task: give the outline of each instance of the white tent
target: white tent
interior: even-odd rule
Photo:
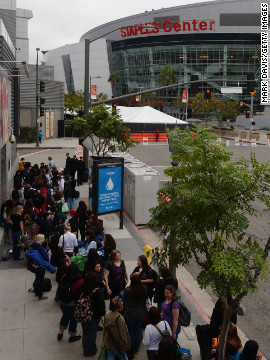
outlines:
[[[131,107],[117,106],[117,109],[122,117],[124,123],[131,123],[154,124],[180,124],[184,125],[189,123],[188,122],[180,120],[176,118],[159,111],[148,106],[140,107]]]

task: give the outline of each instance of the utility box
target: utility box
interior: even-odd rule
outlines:
[[[157,196],[157,192],[159,189],[159,183],[160,177],[159,173],[150,167],[142,163],[138,163],[134,162],[136,163],[125,164],[124,181],[124,209],[129,216],[136,225],[149,223],[150,219],[150,214],[149,209],[158,205]]]

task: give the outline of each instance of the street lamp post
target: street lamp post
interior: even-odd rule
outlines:
[[[39,135],[38,118],[38,53],[40,50],[40,48],[36,48],[37,53],[36,64],[36,120],[36,146],[39,147]]]

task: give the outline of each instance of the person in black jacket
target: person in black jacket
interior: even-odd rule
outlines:
[[[161,311],[161,306],[165,299],[164,291],[166,286],[170,285],[174,286],[177,291],[178,286],[178,282],[176,278],[173,277],[169,270],[166,266],[163,266],[159,268],[160,278],[157,284],[155,291],[154,302],[157,303],[157,308],[158,306],[159,311]]]
[[[77,170],[77,164],[78,158],[77,160],[76,155],[74,155],[72,159],[71,157],[69,164],[70,162],[70,174],[72,178],[73,181],[75,178],[75,174]]]
[[[66,175],[65,178],[64,188],[63,192],[64,198],[68,205],[70,211],[72,209],[73,193],[75,188],[75,184],[73,180],[72,181],[68,175]]]
[[[77,298],[90,296],[91,302],[91,309],[93,312],[92,319],[86,323],[82,323],[82,331],[83,329],[82,341],[83,353],[85,357],[89,357],[94,356],[97,352],[96,340],[97,334],[98,325],[101,317],[105,315],[105,305],[103,293],[99,288],[98,279],[97,275],[92,273],[88,273],[85,278],[83,282],[80,286],[77,292]]]
[[[77,186],[82,185],[83,181],[83,177],[85,169],[85,163],[84,165],[83,157],[79,157],[81,158],[77,161]]]
[[[80,201],[78,206],[77,211],[79,222],[79,229],[80,231],[81,241],[85,242],[85,237],[86,223],[87,215],[86,217],[87,206],[84,201]]]
[[[69,211],[71,217],[68,222],[69,223],[71,228],[71,232],[75,234],[77,237],[78,227],[78,215],[75,209],[71,209],[70,212]]]
[[[142,283],[146,286],[147,292],[148,297],[152,300],[153,293],[153,289],[154,275],[152,270],[148,263],[146,256],[142,255],[141,254],[138,258],[137,263],[138,261],[138,266],[135,268],[130,276],[131,279],[133,275],[138,275],[140,278]]]

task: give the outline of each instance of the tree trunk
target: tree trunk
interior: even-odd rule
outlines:
[[[221,328],[219,343],[219,348],[218,346],[219,351],[218,356],[218,360],[224,360],[225,354],[226,342],[228,330],[230,322],[230,319],[233,312],[233,306],[229,306],[227,302],[227,300],[226,299],[224,303],[223,320]]]

